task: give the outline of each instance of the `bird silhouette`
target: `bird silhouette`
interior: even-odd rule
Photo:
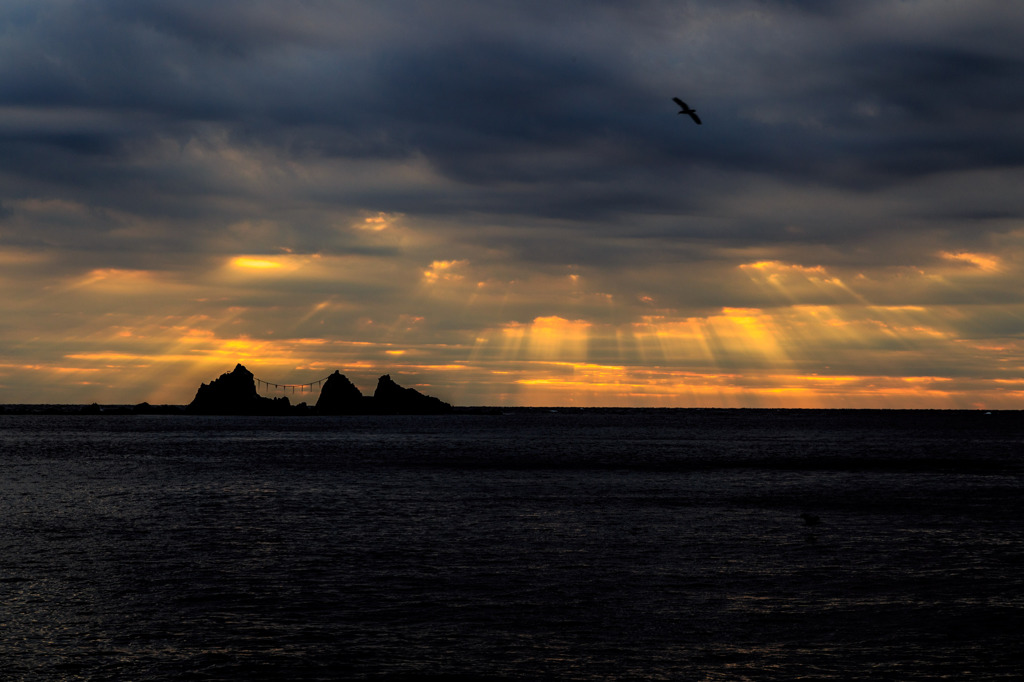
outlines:
[[[687,104],[677,97],[673,97],[673,101],[680,106],[682,110],[677,113],[680,114],[686,114],[690,116],[697,125],[703,124],[697,115],[695,109],[690,108]]]

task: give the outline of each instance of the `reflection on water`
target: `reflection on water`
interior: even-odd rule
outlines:
[[[436,676],[581,679],[989,679],[1014,676],[1024,617],[1021,461],[1024,421],[1006,412],[985,423],[977,413],[854,413],[638,410],[558,414],[350,419],[130,417],[0,417],[0,605],[0,667],[10,679],[207,678],[379,679]],[[799,515],[807,512],[821,519],[809,527]]]

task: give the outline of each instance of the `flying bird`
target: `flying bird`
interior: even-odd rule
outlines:
[[[680,114],[686,114],[690,116],[697,125],[703,124],[697,115],[695,109],[690,108],[687,104],[677,97],[673,97],[673,101],[683,109],[677,113]]]

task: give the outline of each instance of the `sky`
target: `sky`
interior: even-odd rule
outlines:
[[[225,0],[3,0],[0,4],[0,403],[184,404],[200,386],[241,363],[262,380],[283,384],[310,383],[339,370],[369,395],[381,375],[457,405],[556,406],[1022,409],[1024,399],[1024,4],[999,0],[692,0],[429,1]],[[703,126],[677,114],[673,96],[696,108]]]

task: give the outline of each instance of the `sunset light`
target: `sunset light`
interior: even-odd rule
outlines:
[[[819,38],[836,17],[797,8],[715,9],[698,2],[689,14],[650,9],[657,23],[588,7],[594,41],[566,27],[569,44],[545,29],[526,41],[515,27],[534,24],[531,13],[491,25],[484,40],[456,38],[426,15],[404,24],[380,8],[343,17],[353,33],[335,38],[341,10],[239,11],[240,22],[213,22],[238,37],[259,24],[268,41],[191,35],[192,19],[167,22],[146,10],[99,12],[81,26],[109,51],[80,54],[80,41],[54,38],[51,14],[24,5],[25,35],[47,27],[20,77],[7,73],[12,101],[0,104],[0,287],[0,403],[189,402],[199,384],[242,362],[265,380],[297,385],[338,369],[365,387],[389,372],[458,404],[546,405],[1018,408],[1024,376],[1024,169],[1015,154],[1019,115],[999,66],[1017,48],[966,39],[1016,25],[1005,17],[991,25],[961,2],[927,13],[923,5],[882,3],[863,9],[828,42]],[[0,42],[21,55],[20,27]],[[683,115],[673,97],[698,110],[701,124]],[[804,37],[783,44],[767,24]],[[479,8],[464,20],[469,37],[479,29]],[[112,68],[104,54],[124,55]]]
[[[231,266],[236,268],[261,270],[272,269],[277,269],[282,267],[282,263],[274,260],[245,257],[236,257],[231,260]]]
[[[1024,609],[1024,2],[1003,0],[513,0],[2,0],[0,10],[0,673],[3,680],[762,680],[1006,680],[1019,678]]]

